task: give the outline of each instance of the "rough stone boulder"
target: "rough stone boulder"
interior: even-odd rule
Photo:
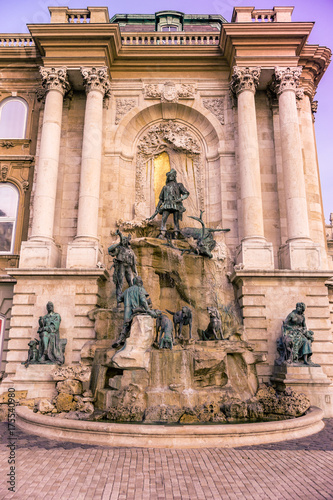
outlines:
[[[54,405],[51,402],[51,401],[46,398],[41,398],[35,401],[34,409],[33,411],[37,413],[38,412],[42,413],[43,414],[51,413],[54,410],[56,410]]]
[[[296,392],[289,388],[282,392],[276,391],[273,387],[262,384],[259,388],[255,398],[261,403],[264,409],[264,413],[267,415],[284,415],[287,417],[295,417],[303,415],[310,407],[310,400],[306,395]]]
[[[229,422],[236,422],[240,420],[244,420],[248,418],[248,407],[246,402],[239,400],[232,400],[230,401],[222,402],[221,409],[224,414]]]
[[[77,404],[73,399],[73,395],[64,393],[60,393],[55,399],[55,401],[56,407],[58,412],[68,412],[76,409]]]
[[[216,423],[221,422],[221,423],[226,421],[225,415],[221,412],[220,405],[216,403],[212,402],[211,403],[207,403],[200,405],[194,406],[194,411],[200,423],[210,422],[214,422]]]
[[[141,422],[143,418],[144,412],[141,406],[138,406],[134,404],[128,405],[124,405],[120,404],[115,407],[110,408],[107,414],[107,418],[112,421],[119,422]]]
[[[91,374],[91,367],[80,363],[78,364],[74,364],[65,366],[57,367],[53,370],[52,376],[55,381],[62,381],[70,379],[71,380],[77,380],[83,382],[89,382]]]
[[[67,379],[69,380],[59,381],[56,386],[58,392],[61,393],[76,395],[82,394],[82,384],[79,380]]]
[[[144,416],[144,421],[151,423],[161,423],[159,422],[168,423],[177,423],[184,412],[184,410],[176,406],[162,405],[158,406],[153,406],[147,409]]]

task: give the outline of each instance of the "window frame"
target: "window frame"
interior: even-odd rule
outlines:
[[[21,131],[22,129],[22,135],[19,137],[2,137],[0,133],[0,141],[1,139],[8,140],[21,140],[26,138],[28,121],[28,117],[29,105],[27,101],[23,98],[18,96],[11,96],[4,98],[0,103],[0,127],[1,125],[1,120],[2,112],[5,106],[11,102],[20,102],[23,104],[25,111]]]
[[[2,187],[6,186],[13,190],[17,195],[17,200],[15,217],[3,216],[0,215],[0,222],[13,222],[13,226],[11,242],[10,250],[8,251],[0,249],[0,256],[8,255],[12,255],[15,253],[16,231],[17,231],[18,219],[20,204],[20,191],[14,183],[8,182],[1,183],[0,184],[0,193]]]

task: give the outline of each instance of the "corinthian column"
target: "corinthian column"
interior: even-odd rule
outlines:
[[[110,89],[110,83],[108,79],[106,66],[98,68],[80,68],[83,78],[87,96],[86,103],[83,138],[78,215],[77,234],[74,242],[68,246],[67,267],[95,267],[100,257],[98,242],[98,216],[100,185],[102,150],[103,110],[103,98]]]
[[[234,67],[231,85],[232,92],[237,96],[238,118],[238,141],[239,175],[240,186],[242,223],[242,240],[238,251],[236,260],[246,268],[272,269],[274,266],[272,245],[265,240],[264,233],[259,154],[255,102],[255,92],[259,82],[260,68]]]
[[[46,91],[46,96],[40,144],[40,150],[33,207],[31,235],[28,242],[22,242],[20,262],[20,267],[57,267],[59,263],[59,251],[54,243],[53,234],[59,160],[63,102],[64,95],[69,89],[66,68],[47,68],[41,67],[40,71],[42,78],[42,84]]]
[[[279,102],[279,117],[284,186],[286,201],[288,241],[281,248],[279,252],[281,267],[292,269],[318,269],[320,265],[320,254],[318,246],[314,245],[310,237],[308,214],[302,152],[298,115],[296,101],[296,93],[300,76],[302,71],[302,67],[286,68],[276,67],[273,84],[273,88],[278,96]]]

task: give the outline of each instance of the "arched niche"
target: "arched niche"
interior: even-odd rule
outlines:
[[[183,184],[190,193],[190,197],[186,201],[187,215],[195,215],[204,209],[204,167],[201,141],[189,127],[174,120],[164,120],[145,129],[137,140],[136,164],[135,216],[142,218],[148,217],[154,210],[160,192],[166,180],[166,172],[172,168],[177,171],[177,180]]]
[[[197,184],[194,190],[192,180],[187,187],[185,181],[179,175],[179,181],[184,181],[184,185],[196,195],[195,205],[190,209],[192,195],[187,200],[187,215],[198,215],[201,208],[206,210],[205,219],[209,220],[209,206],[215,205],[213,216],[210,220],[217,224],[221,221],[220,151],[223,149],[224,133],[223,127],[213,115],[196,104],[196,108],[178,103],[160,103],[140,109],[134,108],[123,118],[109,144],[106,149],[106,154],[113,158],[114,174],[120,171],[119,178],[118,205],[115,212],[121,211],[121,218],[130,219],[134,216],[138,218],[149,215],[155,204],[156,198],[155,193],[142,189],[142,183],[146,182],[147,176],[143,167],[149,160],[153,161],[161,153],[167,153],[172,164],[177,163],[176,155],[181,147],[174,138],[169,144],[166,136],[160,150],[150,151],[143,159],[142,141],[145,136],[151,134],[152,129],[161,125],[174,123],[176,127],[185,128],[181,135],[181,142],[187,137],[191,138],[198,149],[194,150],[186,146],[180,156],[185,154],[190,162],[191,169],[195,174]],[[204,198],[208,182],[214,185],[210,190],[211,200]],[[187,219],[186,224],[190,221],[193,226],[192,219]],[[181,174],[182,169],[175,168]],[[135,207],[132,212],[131,206]]]

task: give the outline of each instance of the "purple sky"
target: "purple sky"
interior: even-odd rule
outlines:
[[[189,14],[221,14],[230,22],[234,6],[253,6],[259,9],[270,9],[275,6],[295,5],[292,21],[314,21],[315,25],[309,38],[309,43],[316,44],[333,48],[333,0],[277,0],[274,4],[265,0],[257,0],[253,2],[248,0],[143,0],[139,2],[132,0],[124,0],[120,2],[97,0],[87,0],[87,4],[79,0],[17,0],[13,3],[4,0],[0,0],[0,33],[22,33],[27,31],[26,23],[49,23],[48,5],[57,6],[65,5],[71,8],[86,8],[86,6],[108,6],[110,17],[117,13],[133,13],[152,14],[157,11],[164,10],[177,10]],[[330,212],[333,211],[333,170],[332,166],[333,150],[332,118],[333,114],[333,62],[321,81],[315,99],[319,101],[315,124],[325,217],[328,222]]]

